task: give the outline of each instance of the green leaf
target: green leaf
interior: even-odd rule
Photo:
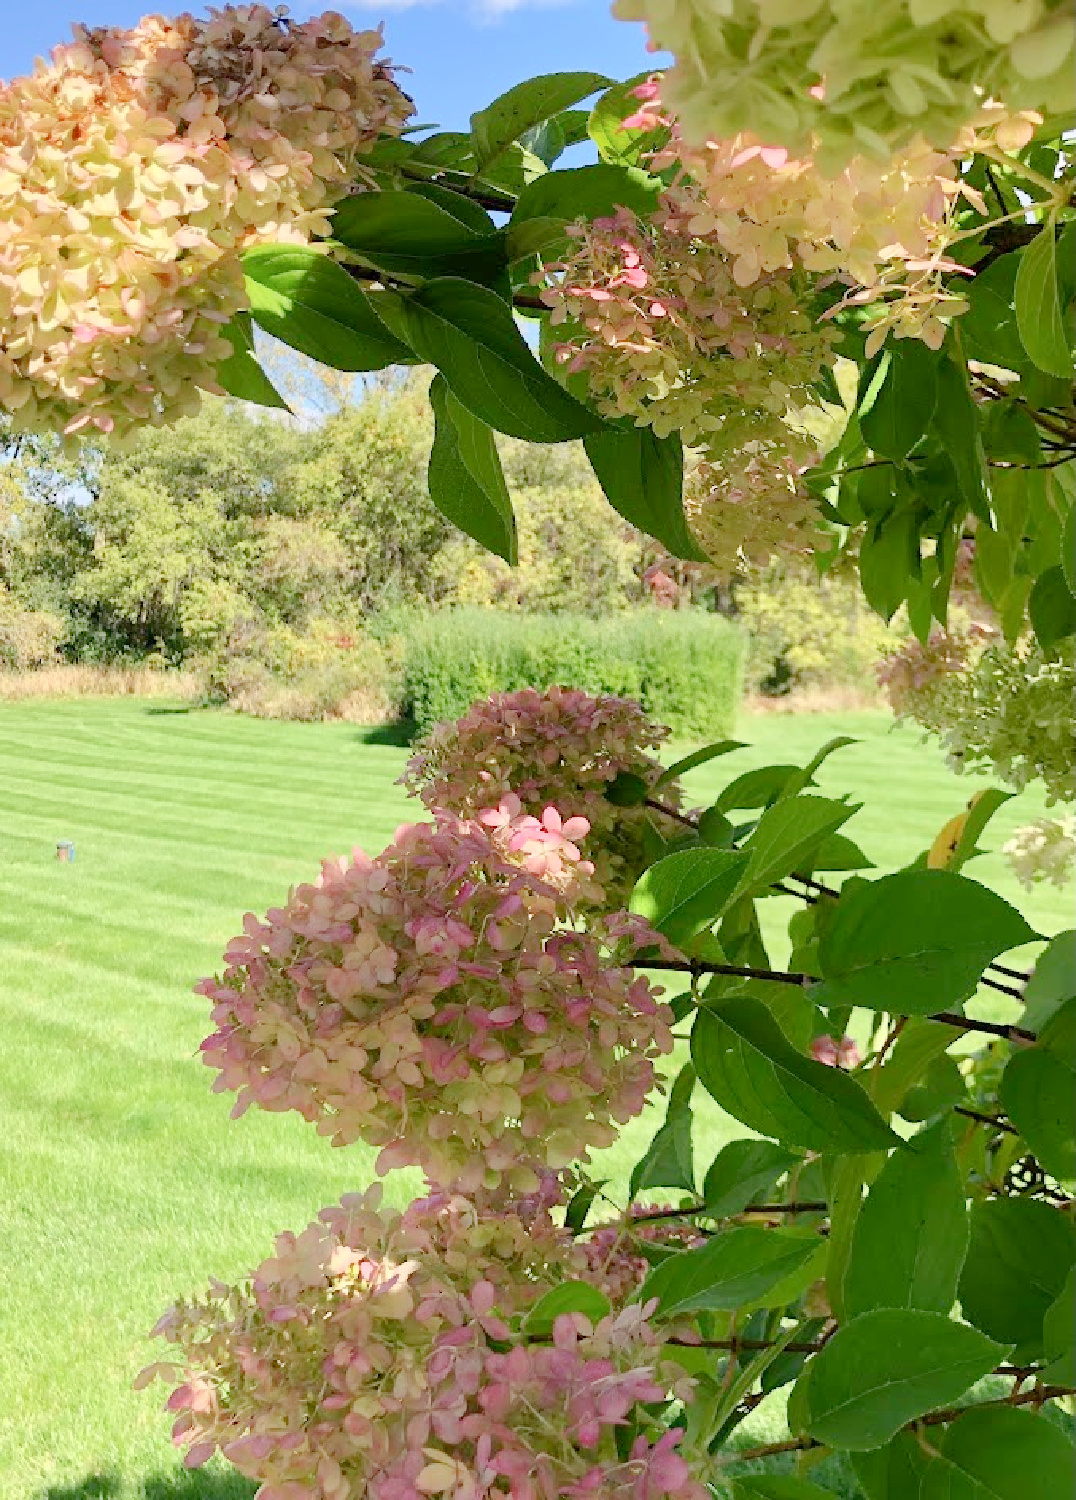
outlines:
[[[1025,1408],[999,1406],[971,1408],[946,1428],[938,1444],[941,1457],[924,1468],[915,1500],[1033,1500],[1071,1500],[1076,1451],[1068,1434],[1056,1424]]]
[[[632,92],[637,85],[646,81],[650,74],[642,73],[623,83],[614,84],[597,102],[590,114],[588,130],[604,162],[635,165],[641,162],[667,138],[668,130],[625,129],[622,122],[633,115],[640,108],[640,101]]]
[[[1045,1171],[1062,1182],[1076,1180],[1076,1000],[1071,1000],[1046,1024],[1035,1047],[1014,1052],[1005,1069],[998,1088],[999,1104],[1020,1132]]]
[[[486,167],[525,132],[610,84],[612,80],[601,74],[579,71],[541,75],[522,82],[496,98],[489,106],[471,116],[470,124],[479,170]]]
[[[583,1229],[590,1210],[602,1189],[606,1185],[607,1179],[596,1182],[587,1183],[576,1192],[569,1201],[565,1210],[565,1227],[574,1233],[578,1233]]]
[[[266,407],[290,410],[286,402],[265,374],[256,357],[249,313],[240,313],[220,332],[233,345],[233,354],[215,366],[214,374],[217,383],[228,395]]]
[[[507,228],[508,253],[511,261],[519,261],[537,253],[545,255],[566,243],[565,226],[580,218],[589,219],[613,215],[619,206],[646,218],[654,211],[662,183],[639,169],[599,163],[545,174],[535,179],[524,188],[518,199]]]
[[[631,524],[662,543],[673,556],[690,561],[707,561],[707,557],[688,531],[682,504],[683,480],[683,450],[678,432],[659,439],[650,427],[609,427],[584,435],[584,446],[592,468],[611,506]]]
[[[815,1234],[792,1230],[774,1230],[741,1225],[713,1236],[703,1247],[671,1255],[652,1271],[638,1295],[641,1303],[658,1297],[661,1317],[672,1317],[692,1311],[734,1309],[746,1303],[762,1303],[768,1293],[814,1255],[820,1246]]]
[[[641,915],[675,945],[682,946],[720,917],[737,887],[740,877],[748,862],[746,854],[709,847],[696,847],[671,854],[646,870],[636,885],[631,897],[630,910]]]
[[[1039,1359],[1043,1351],[1043,1318],[1061,1292],[1076,1255],[1076,1228],[1066,1216],[1044,1202],[1028,1199],[998,1198],[973,1205],[969,1249],[958,1289],[963,1315],[980,1330],[1017,1347],[1018,1361]]]
[[[513,565],[518,561],[515,518],[491,430],[454,399],[442,375],[437,375],[430,386],[430,401],[435,417],[435,435],[428,468],[429,493],[438,510],[483,546]]]
[[[1015,281],[1022,259],[1018,251],[999,257],[961,289],[969,304],[968,310],[960,319],[961,338],[968,357],[1021,374],[1030,364],[1018,330],[1014,305]]]
[[[883,1067],[870,1069],[869,1087],[878,1108],[887,1115],[900,1107],[911,1089],[918,1086],[926,1069],[949,1046],[960,1038],[961,1032],[956,1028],[920,1019],[912,1019],[904,1027]]]
[[[605,787],[604,796],[612,805],[620,807],[641,806],[646,802],[650,791],[647,781],[642,777],[632,772],[620,771]]]
[[[435,182],[414,181],[408,183],[406,191],[410,194],[426,199],[449,214],[477,236],[488,235],[493,225],[488,213],[471,198]]]
[[[951,871],[957,871],[977,852],[976,847],[979,838],[998,809],[1013,797],[1014,793],[1006,793],[994,788],[988,788],[976,796],[969,808],[956,843],[944,867]]]
[[[459,403],[496,430],[535,442],[560,442],[578,438],[602,425],[601,420],[567,393],[535,359],[517,327],[510,309],[495,292],[454,277],[432,280],[417,291],[396,300],[396,310],[408,340],[420,359],[438,367]]]
[[[1007,1347],[939,1313],[915,1310],[879,1309],[862,1315],[843,1325],[808,1365],[800,1381],[806,1380],[805,1430],[824,1444],[857,1451],[882,1447],[909,1421],[958,1399],[978,1379],[989,1372],[1009,1352]]]
[[[569,1281],[556,1286],[537,1301],[523,1321],[523,1329],[533,1337],[548,1337],[552,1332],[555,1319],[566,1313],[581,1313],[594,1323],[609,1314],[610,1306],[608,1298],[592,1284],[579,1281]]]
[[[961,499],[980,519],[989,524],[991,520],[986,464],[981,434],[979,409],[972,396],[966,371],[952,358],[946,358],[941,361],[938,371],[938,396],[932,428],[956,474]]]
[[[1061,564],[1070,593],[1076,596],[1076,503],[1069,506],[1067,517],[1063,531]]]
[[[832,1500],[832,1493],[793,1475],[759,1474],[733,1480],[733,1500]]]
[[[1035,237],[1022,251],[1014,289],[1014,301],[1017,323],[1023,345],[1037,366],[1052,375],[1067,379],[1073,375],[1073,360],[1059,284],[1054,216],[1052,214]]]
[[[968,1243],[968,1217],[963,1179],[956,1162],[949,1120],[943,1120],[894,1151],[873,1184],[857,1218],[844,1284],[845,1310],[849,1318],[880,1308],[908,1308],[948,1314],[953,1305]]]
[[[1076,930],[1068,929],[1054,936],[1038,957],[1024,993],[1025,1009],[1021,1024],[1033,1031],[1039,1031],[1054,1014],[1070,999],[1076,998]]]
[[[824,839],[805,865],[799,867],[792,873],[833,872],[873,868],[875,863],[869,859],[854,841],[842,834],[836,832]]]
[[[339,265],[312,248],[299,246],[259,246],[245,252],[242,263],[253,319],[270,334],[323,364],[344,371],[369,371],[392,365],[414,363],[414,354],[405,342],[393,336],[375,309],[383,294],[363,292]]]
[[[691,1054],[700,1082],[724,1110],[749,1127],[786,1145],[806,1150],[854,1153],[888,1149],[898,1141],[857,1081],[845,1073],[803,1056],[791,1045],[766,1007],[757,1000],[743,998],[723,1001],[718,1008],[699,1010],[692,1032]]]
[[[679,1188],[691,1193],[695,1192],[693,1158],[691,1097],[695,1082],[695,1071],[688,1063],[680,1072],[672,1089],[665,1122],[656,1134],[646,1153],[632,1171],[629,1188],[629,1200],[633,1200],[639,1192],[656,1187]]]
[[[919,1082],[911,1088],[899,1103],[898,1111],[905,1120],[916,1122],[927,1120],[967,1098],[967,1087],[955,1058],[943,1052],[929,1062]]]
[[[779,801],[764,812],[751,836],[743,846],[743,851],[751,857],[740,881],[740,890],[747,892],[760,892],[800,866],[810,853],[856,812],[859,806],[813,796],[799,795],[785,801]]]
[[[832,918],[820,938],[819,958],[824,984],[818,1002],[824,1005],[853,1004],[904,1015],[926,1015],[972,995],[987,964],[1003,953],[1038,937],[1018,911],[986,887],[948,870],[909,869],[871,882],[857,878],[846,883]]]
[[[869,526],[861,539],[859,557],[859,577],[864,596],[871,608],[888,622],[908,595],[911,583],[915,580],[919,564],[919,530],[915,515],[908,509],[884,516]]]
[[[332,235],[368,264],[391,275],[415,279],[427,279],[448,275],[488,283],[507,274],[504,230],[498,230],[486,215],[485,232],[480,235],[437,202],[415,192],[360,193],[345,200],[333,216]]]
[[[1044,1315],[1043,1330],[1044,1356],[1048,1363],[1041,1376],[1044,1383],[1076,1386],[1076,1266],[1070,1272],[1060,1294]]]
[[[472,172],[476,165],[474,143],[470,133],[454,131],[437,131],[415,145],[413,160],[432,166],[466,172]]]
[[[703,1197],[709,1212],[716,1218],[730,1217],[740,1212],[751,1202],[772,1189],[777,1180],[802,1160],[799,1156],[769,1141],[740,1139],[727,1143],[717,1155],[706,1173],[703,1188]]]
[[[765,806],[776,799],[791,778],[800,774],[801,767],[781,764],[763,767],[741,774],[725,787],[718,797],[714,805],[717,810],[724,812]]]
[[[1036,578],[1028,600],[1028,611],[1032,627],[1041,646],[1046,649],[1076,633],[1076,599],[1070,589],[1063,569],[1059,564],[1049,568]]]
[[[746,743],[725,739],[703,747],[676,761],[665,770],[655,784],[655,789],[659,789],[678,777],[712,760],[741,748],[746,748]]]
[[[850,1454],[849,1462],[867,1500],[920,1500],[919,1486],[922,1474],[931,1461],[912,1432],[902,1431],[888,1444],[878,1449]]]
[[[858,408],[860,431],[867,444],[877,455],[894,460],[904,459],[926,433],[937,402],[937,374],[940,354],[929,349],[920,339],[890,340],[864,376],[864,393]]]

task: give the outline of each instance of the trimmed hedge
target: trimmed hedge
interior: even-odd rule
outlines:
[[[514,615],[488,610],[444,610],[410,621],[403,644],[404,710],[415,722],[417,735],[424,735],[437,721],[458,719],[475,700],[494,692],[559,684],[638,699],[655,720],[668,725],[679,736],[694,738],[721,737],[731,731],[742,687],[744,644],[740,629],[718,615],[696,611],[664,612],[651,609],[596,620],[576,615]]]

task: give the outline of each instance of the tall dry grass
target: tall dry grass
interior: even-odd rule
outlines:
[[[94,697],[136,697],[177,698],[192,702],[203,694],[203,680],[195,672],[153,669],[145,667],[118,667],[68,663],[24,672],[0,671],[0,701]]]

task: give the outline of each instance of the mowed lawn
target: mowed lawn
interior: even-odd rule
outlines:
[[[158,1349],[143,1337],[170,1299],[201,1287],[208,1276],[239,1277],[268,1252],[274,1232],[303,1226],[321,1206],[369,1180],[371,1155],[360,1148],[334,1152],[300,1120],[253,1113],[230,1123],[230,1099],[214,1095],[196,1049],[206,1030],[206,1004],[190,987],[213,968],[244,913],[278,902],[292,882],[311,877],[325,853],[379,849],[417,808],[394,783],[407,752],[347,725],[280,725],[138,701],[0,704],[0,1495],[1,1499],[231,1500],[251,1491],[222,1467],[184,1475],[169,1442],[160,1386],[134,1394],[130,1380]],[[818,776],[827,794],[851,790],[867,804],[848,828],[883,869],[915,857],[978,784],[951,777],[937,752],[881,715],[752,718],[739,727],[751,746],[692,775],[696,802],[751,765],[804,759],[834,733],[853,733],[861,742],[833,758]],[[1069,895],[1050,890],[1024,904],[1041,931],[1052,932],[1069,923]],[[999,813],[985,841],[996,850],[1012,827],[1041,813],[1041,800],[1026,794]],[[702,1112],[697,1153],[703,1163],[733,1128],[714,1109]],[[610,1164],[618,1175],[642,1147],[657,1121],[640,1121]],[[971,869],[1010,897],[1017,894],[994,853]],[[415,1195],[417,1177],[402,1173],[387,1184],[389,1198],[402,1202]],[[76,842],[74,865],[54,859],[61,838]]]

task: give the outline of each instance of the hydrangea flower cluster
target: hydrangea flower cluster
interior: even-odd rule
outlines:
[[[762,566],[772,557],[810,556],[822,537],[816,504],[800,477],[820,457],[807,439],[776,417],[754,423],[750,436],[744,436],[740,446],[723,455],[712,451],[690,473],[684,496],[684,510],[718,577],[726,576],[750,564]]]
[[[130,29],[76,27],[74,42],[55,49],[50,63],[0,89],[0,404],[21,428],[124,436],[140,425],[168,423],[198,410],[199,391],[216,389],[215,366],[234,352],[222,330],[247,304],[239,256],[260,241],[305,241],[327,232],[331,207],[378,136],[402,128],[412,108],[377,55],[380,31],[357,32],[337,13],[297,23],[261,4],[213,9],[208,19],[147,17]]]
[[[666,1247],[673,1250],[697,1248],[706,1242],[691,1223],[647,1216],[669,1211],[671,1205],[655,1205],[649,1209],[634,1213],[622,1223],[600,1225],[588,1231],[585,1239],[577,1241],[577,1249],[585,1259],[585,1278],[599,1286],[615,1303],[631,1297],[642,1285],[653,1268],[643,1251],[643,1244]],[[692,1324],[687,1323],[676,1332],[687,1340],[692,1337]]]
[[[1076,855],[1076,815],[1069,814],[1059,820],[1041,818],[1018,829],[1001,848],[1009,868],[1025,889],[1031,890],[1038,884],[1048,882],[1062,889],[1071,881]]]
[[[1075,667],[1071,658],[1047,657],[1033,641],[991,645],[977,653],[974,647],[986,637],[983,630],[963,635],[938,634],[925,649],[915,643],[884,663],[880,673],[898,718],[911,718],[941,739],[948,752],[948,762],[955,771],[987,769],[1019,790],[1035,778],[1043,781],[1048,803],[1076,798],[1076,761],[1074,755],[1072,712]]]
[[[929,692],[932,687],[952,675],[966,672],[975,643],[969,633],[934,629],[926,643],[910,637],[898,650],[887,653],[879,664],[876,673],[879,684],[884,690],[894,713],[898,719],[912,714],[911,704],[916,695]]]
[[[566,1232],[444,1195],[416,1202],[403,1215],[384,1212],[376,1189],[325,1210],[301,1235],[284,1234],[247,1286],[216,1285],[203,1301],[178,1304],[154,1330],[176,1348],[182,1363],[158,1362],[139,1379],[182,1377],[168,1401],[189,1468],[199,1466],[218,1450],[245,1475],[261,1481],[264,1500],[418,1500],[436,1494],[459,1500],[582,1500],[662,1500],[666,1496],[703,1500],[706,1494],[677,1450],[682,1433],[675,1427],[656,1436],[644,1407],[692,1396],[681,1366],[663,1364],[647,1306],[633,1305],[593,1323],[578,1313],[558,1316],[545,1340],[520,1325],[542,1295],[573,1277],[579,1257]],[[616,1439],[630,1427],[638,1431],[622,1451]]]
[[[588,822],[590,830],[578,840],[605,894],[606,907],[625,903],[644,863],[642,840],[647,820],[654,816],[662,832],[672,833],[672,821],[641,806],[614,806],[605,793],[619,774],[635,775],[651,790],[664,771],[655,753],[668,736],[668,730],[651,722],[640,705],[632,700],[553,686],[542,692],[529,688],[510,693],[497,693],[477,702],[455,723],[438,725],[409,762],[401,781],[431,809],[443,808],[461,818],[470,818],[510,797],[517,798],[523,811],[534,816],[550,805]],[[660,802],[678,810],[682,793],[675,780],[661,787]]]
[[[630,418],[664,436],[678,430],[698,451],[699,468],[691,479],[693,524],[718,571],[732,572],[747,556],[762,560],[769,555],[769,539],[800,532],[808,508],[796,484],[798,450],[809,456],[809,447],[788,420],[816,401],[815,390],[824,370],[833,364],[834,331],[816,324],[804,307],[804,272],[782,268],[761,272],[750,285],[739,285],[733,273],[737,262],[713,232],[699,236],[682,204],[667,196],[648,222],[626,210],[568,228],[577,248],[538,276],[543,302],[552,309],[551,326],[561,330],[554,357],[572,374],[583,372],[593,401],[605,415]],[[724,516],[724,501],[736,507]]]
[[[734,262],[715,237],[699,238],[673,204],[663,204],[648,222],[623,207],[614,215],[568,227],[577,247],[565,259],[546,268],[557,279],[544,285],[546,272],[537,273],[543,303],[552,309],[551,326],[562,329],[555,356],[572,373],[585,372],[591,394],[604,415],[628,416],[663,437],[679,429],[688,444],[725,443],[723,430],[745,412],[782,416],[790,407],[807,403],[824,368],[833,363],[829,331],[817,329],[803,307],[803,288],[795,277],[781,269],[760,277],[750,286],[738,285],[732,274]]]
[[[691,140],[729,139],[746,129],[799,155],[815,142],[822,171],[836,173],[853,157],[868,153],[884,158],[921,136],[932,146],[948,147],[989,96],[1016,109],[1069,111],[1076,20],[1065,0],[877,0],[868,7],[856,0],[617,0],[613,12],[622,19],[645,21],[653,47],[674,53],[676,64],[668,76],[666,98]]]
[[[339,1146],[361,1139],[379,1149],[378,1172],[418,1164],[436,1184],[469,1192],[502,1185],[521,1193],[534,1191],[542,1168],[559,1169],[616,1140],[619,1126],[638,1113],[658,1083],[653,1062],[672,1050],[671,1011],[629,961],[641,947],[668,945],[637,918],[621,912],[592,921],[586,933],[570,927],[575,900],[596,900],[591,867],[567,835],[585,835],[585,819],[522,815],[515,799],[466,822],[439,812],[436,823],[404,826],[382,855],[326,862],[317,882],[295,888],[285,906],[245,920],[244,933],[228,944],[224,976],[203,981],[198,990],[211,998],[216,1029],[202,1044],[204,1062],[219,1072],[216,1089],[238,1091],[236,1115],[253,1104],[272,1111],[296,1110]]]
[[[966,269],[944,255],[955,231],[953,209],[962,196],[985,217],[988,210],[980,195],[959,176],[955,162],[974,148],[974,133],[966,129],[953,152],[938,152],[918,141],[891,158],[856,157],[834,176],[821,173],[812,153],[792,157],[785,147],[769,145],[749,132],[695,146],[685,139],[678,121],[661,113],[660,83],[654,78],[635,91],[645,100],[633,123],[669,128],[668,144],[651,158],[651,170],[674,174],[664,199],[692,235],[714,238],[732,258],[733,279],[744,287],[775,271],[799,267],[817,275],[834,276],[850,288],[828,315],[849,304],[879,304],[863,326],[869,331],[867,353],[873,354],[891,330],[901,337],[919,337],[936,349],[943,340],[948,319],[966,310],[967,302],[947,285],[944,275]]]

